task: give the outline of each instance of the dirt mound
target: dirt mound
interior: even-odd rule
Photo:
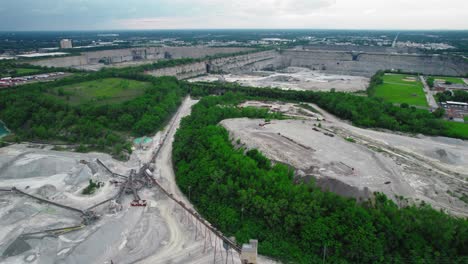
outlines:
[[[23,253],[32,249],[30,245],[22,238],[19,238],[10,244],[10,245],[3,253],[2,257],[9,257],[19,255]]]
[[[372,191],[369,190],[369,188],[365,187],[362,189],[350,185],[336,179],[331,178],[327,177],[316,179],[316,183],[318,187],[325,191],[329,191],[337,194],[344,197],[355,198],[361,201],[365,201],[373,197]]]
[[[41,187],[37,190],[37,195],[38,195],[46,199],[48,199],[50,200],[52,196],[54,196],[57,192],[57,190],[55,186],[50,184],[47,184]]]
[[[269,81],[278,82],[297,82],[301,81],[297,78],[291,76],[281,75],[277,75],[279,76],[274,76],[270,78],[268,78]]]
[[[87,181],[92,177],[93,173],[89,166],[83,166],[82,168],[77,171],[77,173],[74,173],[67,176],[64,181],[65,181],[66,184],[74,186],[80,185],[79,184]]]
[[[49,176],[61,173],[67,171],[76,166],[76,162],[72,159],[64,157],[55,156],[51,155],[33,154],[28,154],[17,159],[13,162],[4,167],[0,177],[3,179],[18,179],[25,178],[42,177]]]
[[[438,160],[441,162],[448,164],[458,164],[460,161],[460,157],[456,155],[445,149],[438,148],[433,151],[426,152],[426,156],[427,154],[428,156]]]

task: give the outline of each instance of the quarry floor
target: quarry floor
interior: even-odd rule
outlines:
[[[296,170],[297,179],[308,180],[313,177],[321,187],[345,196],[365,198],[375,191],[384,193],[399,204],[426,202],[437,208],[441,208],[454,215],[468,216],[468,205],[459,198],[468,193],[468,141],[440,137],[414,136],[357,128],[329,114],[315,105],[311,105],[322,114],[317,114],[295,105],[287,103],[250,101],[243,104],[243,106],[267,107],[292,116],[295,119],[283,120],[272,120],[270,124],[265,124],[265,120],[244,119],[228,119],[220,123],[229,130],[234,145],[239,138],[241,145],[250,148],[257,148],[272,160],[293,166]],[[409,199],[402,201],[394,196],[402,196]]]
[[[338,75],[327,74],[317,71],[313,71],[307,68],[293,67],[289,67],[279,71],[258,71],[240,74],[212,74],[195,78],[189,80],[190,82],[205,81],[211,82],[216,81],[221,81],[232,82],[247,86],[260,87],[277,87],[282,89],[295,90],[329,91],[333,88],[337,91],[350,92],[365,91],[369,83],[369,78],[356,76]]]
[[[33,237],[22,237],[21,234],[55,228],[78,225],[82,222],[79,214],[9,192],[0,192],[0,263],[110,263],[214,263],[225,263],[225,252],[218,250],[222,245],[221,241],[212,236],[212,242],[205,243],[200,231],[177,204],[160,191],[157,187],[142,189],[138,194],[149,203],[147,207],[131,207],[130,203],[133,198],[128,195],[124,197],[122,210],[115,212],[109,211],[109,203],[95,208],[100,220],[79,230],[55,237],[51,236],[37,235]],[[142,163],[150,161],[152,152],[160,147],[160,153],[155,161],[155,178],[178,199],[182,201],[189,207],[193,208],[177,187],[171,162],[172,140],[181,118],[190,114],[191,106],[197,102],[191,99],[186,99],[168,127],[154,136],[152,146],[145,150],[135,150],[128,162],[116,161],[106,154],[92,153],[84,154],[52,151],[50,146],[21,144],[0,148],[0,189],[15,187],[28,193],[80,209],[85,209],[117,194],[119,188],[108,181],[120,179],[114,178],[101,166],[96,161],[97,157],[114,172],[128,176],[131,169],[137,169]],[[80,192],[88,185],[88,179],[105,182],[104,186],[88,197]],[[168,138],[162,146],[158,144],[164,133],[168,133]],[[234,252],[228,263],[233,259],[236,263],[240,263],[238,254]],[[213,255],[215,242],[218,249],[216,257]],[[260,263],[271,263],[266,259]]]

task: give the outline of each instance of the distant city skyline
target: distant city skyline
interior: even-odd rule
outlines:
[[[0,7],[0,30],[5,31],[52,30],[118,30],[147,29],[310,29],[345,29],[446,30],[468,30],[468,21],[467,16],[468,0],[449,0],[445,1],[431,0],[321,0],[239,0],[230,2],[217,0],[90,0],[5,0]]]

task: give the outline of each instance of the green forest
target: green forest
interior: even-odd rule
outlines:
[[[131,136],[138,136],[152,134],[161,129],[181,103],[181,99],[186,93],[175,78],[168,77],[156,78],[150,76],[135,74],[126,74],[122,71],[114,71],[110,70],[91,74],[67,78],[50,83],[37,83],[23,86],[19,88],[5,90],[0,92],[0,118],[14,133],[12,140],[19,142],[24,141],[62,143],[77,144],[76,150],[84,152],[94,150],[110,153],[118,159],[125,159],[131,151],[131,146],[128,139]],[[49,94],[57,87],[98,80],[111,77],[128,79],[148,83],[142,95],[123,102],[108,104],[98,104],[91,102],[75,105],[69,103],[65,100]]]
[[[293,170],[281,164],[274,165],[258,151],[233,148],[227,130],[216,124],[224,119],[241,117],[273,119],[283,117],[276,114],[269,114],[266,109],[238,108],[236,104],[246,99],[245,95],[228,93],[223,96],[213,97],[204,97],[193,109],[191,116],[184,118],[175,137],[173,158],[176,168],[177,184],[186,193],[191,189],[191,198],[198,211],[217,227],[228,235],[234,235],[238,241],[245,242],[250,238],[259,238],[259,252],[286,262],[303,263],[322,263],[325,251],[326,263],[466,263],[468,259],[468,220],[451,217],[433,209],[429,205],[411,206],[399,209],[396,204],[381,194],[377,194],[375,200],[359,204],[355,200],[343,198],[332,193],[319,190],[314,184],[293,184]]]

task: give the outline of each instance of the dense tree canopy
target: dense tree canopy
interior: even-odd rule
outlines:
[[[18,140],[60,142],[82,144],[81,151],[94,149],[109,152],[120,158],[123,150],[131,151],[127,139],[129,135],[141,136],[154,133],[163,126],[173,112],[175,112],[185,92],[180,86],[177,80],[169,77],[157,78],[143,75],[118,73],[113,71],[104,71],[99,73],[73,77],[50,83],[38,83],[0,92],[0,117],[15,134]],[[144,95],[131,100],[120,103],[108,104],[101,104],[87,103],[73,106],[63,101],[48,95],[47,91],[55,87],[85,81],[93,80],[106,77],[120,77],[149,82],[153,85],[146,90]]]
[[[456,90],[454,91],[446,91],[442,93],[437,93],[436,96],[439,102],[453,101],[460,102],[464,102],[468,103],[468,92],[466,91],[460,90]]]

